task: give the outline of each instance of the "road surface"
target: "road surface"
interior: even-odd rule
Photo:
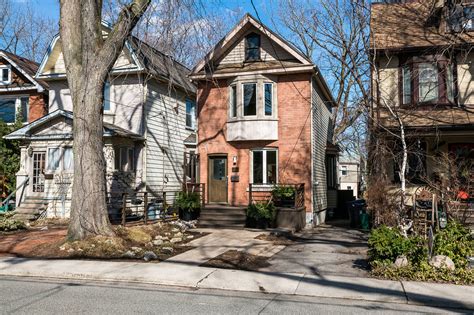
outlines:
[[[467,312],[472,311],[444,308],[436,308],[427,306],[389,303],[384,303],[361,301],[259,293],[207,290],[200,289],[196,290],[137,284],[123,283],[103,283],[79,281],[62,281],[28,278],[0,277],[0,314],[115,314],[247,314],[353,314],[380,313],[389,314]]]

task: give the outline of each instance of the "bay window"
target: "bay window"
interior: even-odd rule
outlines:
[[[237,116],[237,87],[236,85],[232,85],[230,91],[230,114],[232,118],[238,117]]]
[[[265,116],[270,116],[272,115],[273,91],[273,84],[269,83],[265,83],[264,86],[264,106]]]
[[[256,98],[256,93],[257,91],[256,86],[258,86],[254,83],[249,83],[251,84],[243,84],[243,104],[244,116],[254,116],[257,114],[256,109],[257,105]]]
[[[401,77],[400,82],[400,98],[403,105],[439,103],[444,104],[453,103],[455,99],[454,65],[448,62],[448,58],[442,57],[436,59],[433,57],[425,57],[423,58],[416,57],[408,59],[410,61],[402,65],[400,72]]]
[[[257,184],[273,184],[277,183],[277,150],[271,149],[264,149],[260,150],[253,150],[251,156],[252,161],[251,166],[251,171],[252,183]]]

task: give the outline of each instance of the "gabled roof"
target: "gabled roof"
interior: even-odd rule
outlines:
[[[4,58],[8,63],[16,69],[24,76],[37,88],[38,92],[41,92],[46,89],[50,89],[47,83],[41,80],[35,78],[36,71],[38,70],[38,63],[12,53],[8,52],[4,50],[0,50],[0,57]]]
[[[3,137],[6,139],[11,140],[38,139],[40,138],[57,139],[72,139],[72,133],[66,133],[59,135],[54,135],[38,137],[34,137],[34,130],[39,127],[59,117],[63,117],[68,119],[73,120],[73,113],[69,111],[61,110],[57,110],[52,112],[9,134]],[[109,123],[103,122],[104,129],[103,134],[104,137],[123,137],[130,138],[136,140],[143,140],[144,138],[140,135],[134,133],[117,126]]]
[[[135,66],[124,67],[112,69],[111,73],[116,74],[132,72],[146,72],[159,80],[168,82],[183,89],[188,92],[196,93],[196,86],[190,81],[188,77],[190,70],[186,67],[171,57],[152,47],[143,41],[131,35],[125,42],[124,49],[129,55]],[[60,40],[60,36],[58,33],[53,39],[35,75],[36,78],[52,78],[65,77],[65,73],[57,75],[43,74],[46,65],[51,54]],[[105,22],[103,22],[104,33],[108,31],[111,27]]]
[[[313,66],[312,62],[302,53],[296,48],[266,26],[258,21],[251,15],[247,13],[237,25],[223,38],[214,46],[214,48],[192,69],[191,76],[195,75],[205,69],[206,65],[213,61],[217,60],[225,54],[240,37],[239,35],[246,29],[252,26],[270,38],[274,42],[297,60],[303,65],[308,66]]]

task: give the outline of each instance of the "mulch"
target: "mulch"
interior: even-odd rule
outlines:
[[[200,266],[206,267],[226,269],[233,269],[251,271],[257,271],[258,269],[270,266],[270,264],[268,261],[268,257],[264,257],[255,255],[240,251],[234,250],[229,250],[222,254],[211,259],[205,263]]]
[[[46,244],[51,244],[60,242],[64,240],[67,234],[67,228],[63,227],[57,228],[49,228],[46,230],[37,229],[14,231],[16,232],[5,232],[0,234],[0,256],[10,256],[12,255],[24,257],[29,257],[32,251],[39,246]]]

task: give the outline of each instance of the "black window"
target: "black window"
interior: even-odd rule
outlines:
[[[237,117],[237,89],[235,85],[231,87],[230,103],[231,109],[231,117]]]
[[[253,183],[255,183],[259,184],[263,183],[263,151],[254,151],[253,154]]]
[[[29,106],[29,98],[27,97],[22,97],[21,100],[21,108],[22,122],[28,122]]]
[[[270,83],[265,83],[264,86],[264,93],[265,99],[264,97],[265,107],[265,115],[267,116],[271,116],[272,114],[272,91],[273,85]]]
[[[245,61],[256,61],[260,60],[260,48],[261,44],[260,35],[259,35],[255,33],[250,33],[252,34],[247,35],[245,39]]]
[[[244,116],[249,116],[256,115],[256,86],[255,82],[250,84],[243,84],[244,113]]]
[[[2,69],[1,70],[1,81],[4,82],[9,82],[9,70],[8,68],[4,68]]]

